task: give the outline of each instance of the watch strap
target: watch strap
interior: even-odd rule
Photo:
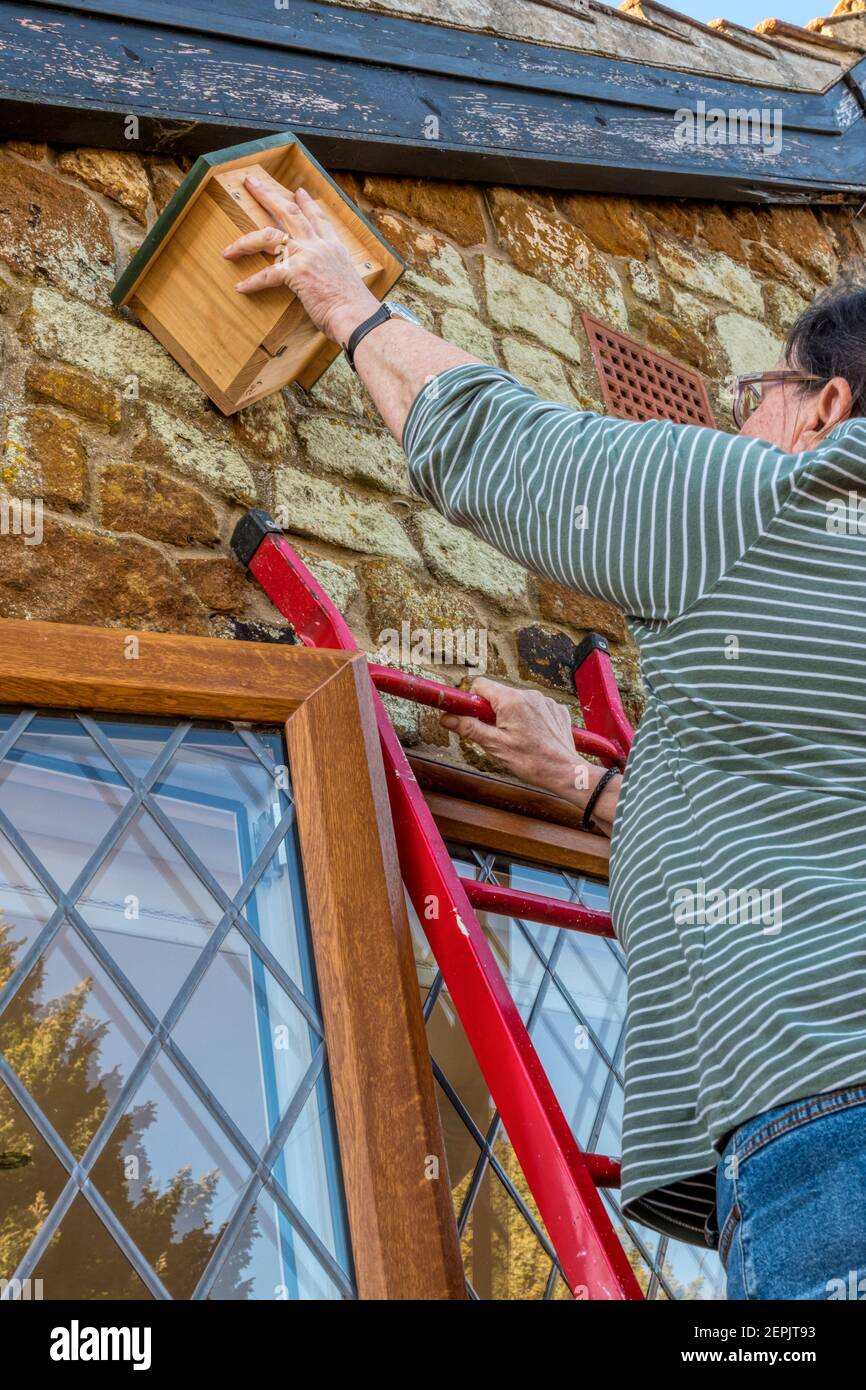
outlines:
[[[366,335],[379,325],[390,320],[392,313],[386,304],[382,304],[374,313],[355,328],[351,334],[345,348],[345,352],[350,366],[355,372],[354,354],[359,344]]]

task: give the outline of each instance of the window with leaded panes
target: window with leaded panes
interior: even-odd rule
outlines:
[[[195,721],[8,710],[0,716],[0,1279],[41,1279],[44,1298],[340,1299],[356,1292],[292,790],[281,730]]]

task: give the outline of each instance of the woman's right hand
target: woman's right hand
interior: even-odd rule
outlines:
[[[280,257],[275,263],[239,282],[235,288],[239,293],[250,294],[284,284],[296,294],[315,326],[336,342],[345,342],[350,332],[380,306],[363,282],[325,209],[301,187],[294,194],[266,173],[261,177],[249,176],[244,180],[245,188],[258,201],[273,220],[273,225],[245,234],[228,245],[222,254],[228,259],[237,260],[255,253],[268,253]]]

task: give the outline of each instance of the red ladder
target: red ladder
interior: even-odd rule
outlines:
[[[594,1299],[641,1299],[643,1294],[597,1188],[619,1186],[619,1163],[607,1156],[582,1151],[576,1142],[476,916],[474,908],[596,934],[614,935],[608,914],[487,883],[460,880],[376,689],[454,713],[496,722],[490,704],[478,697],[386,667],[371,666],[378,729],[403,880],[546,1229],[574,1297]],[[358,648],[349,626],[266,512],[254,508],[236,525],[231,547],[305,645],[353,651]],[[580,646],[575,681],[587,728],[573,730],[575,747],[609,764],[624,765],[634,734],[623,711],[604,639],[592,633]]]

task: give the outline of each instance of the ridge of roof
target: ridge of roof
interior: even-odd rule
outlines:
[[[778,49],[769,39],[759,37],[755,31],[723,18],[716,18],[707,21],[708,27],[717,32],[722,32],[729,40],[738,42],[742,46],[767,57],[772,60],[776,58]]]
[[[854,43],[862,51],[866,51],[866,0],[841,0],[830,16],[814,18],[806,26],[810,31],[825,34],[833,34]]]
[[[838,32],[832,15],[801,27],[772,17],[749,29],[723,18],[705,23],[656,0],[625,0],[616,8],[599,0],[331,0],[343,8],[404,17],[422,23],[589,54],[747,83],[804,92],[824,92],[866,52],[866,24],[847,27]],[[854,14],[854,5],[866,11],[866,0],[841,0],[845,18]]]
[[[820,30],[799,26],[773,17],[759,21],[753,28],[753,32],[769,37],[787,39],[800,44],[826,46],[826,47],[853,50],[859,53],[863,50],[857,45],[832,35],[823,35]],[[817,22],[812,20],[809,25],[813,25]]]

